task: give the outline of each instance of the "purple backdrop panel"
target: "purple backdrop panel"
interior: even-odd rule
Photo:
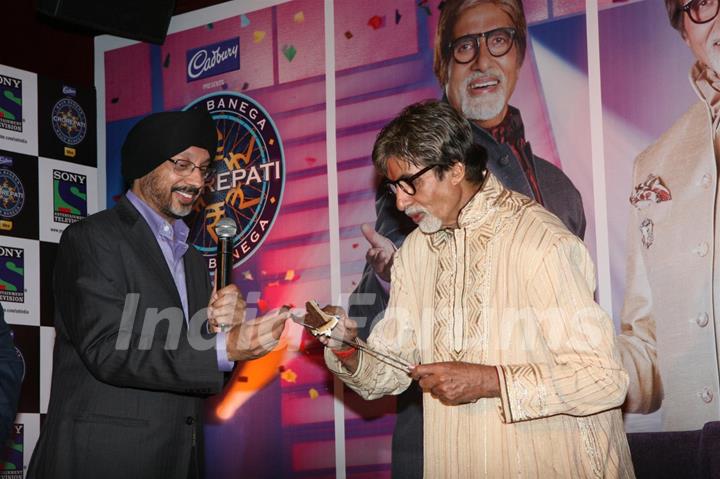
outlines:
[[[548,19],[549,12],[548,5],[548,0],[524,0],[523,3],[526,15],[526,19],[528,23],[534,23]]]
[[[318,35],[324,31],[324,3],[320,0],[299,0],[280,5],[276,8],[277,16],[277,57],[278,61],[279,83],[285,83],[325,75],[325,60],[324,35]]]
[[[284,141],[292,145],[294,141],[306,139],[308,137],[320,136],[324,137],[325,133],[325,112],[324,105],[319,105],[316,107],[298,110],[286,115],[276,115],[276,123],[280,131],[287,132],[284,136]]]
[[[324,137],[322,141],[316,141],[299,143],[295,142],[285,143],[286,147],[285,152],[288,159],[288,166],[287,170],[290,177],[302,176],[306,176],[325,172],[326,166],[326,147]],[[289,190],[285,194],[293,194]]]
[[[291,450],[292,461],[294,470],[300,472],[309,472],[315,470],[329,469],[334,468],[334,441],[313,441],[295,444]],[[325,450],[326,454],[315,454],[319,450]]]
[[[141,43],[124,48],[111,51],[105,54],[105,97],[106,121],[111,122],[147,114],[152,111],[151,72],[150,45]]]
[[[337,71],[389,60],[417,53],[418,45],[416,22],[416,0],[368,0],[361,2],[354,0],[340,0],[335,2],[335,32],[336,66]]]
[[[325,91],[324,76],[320,77],[316,77],[309,81],[305,82],[294,82],[290,84],[276,85],[271,88],[261,89],[253,92],[253,97],[263,104],[270,111],[289,111],[293,112],[304,108],[313,107],[319,103],[325,103]],[[299,69],[303,67],[298,64]]]
[[[338,105],[337,110],[337,123],[338,129],[348,133],[355,130],[360,122],[360,129],[365,124],[378,122],[385,124],[398,114],[403,107],[422,100],[437,98],[437,89],[432,86],[419,89],[414,89],[376,98],[368,98],[361,102]]]
[[[365,436],[361,437],[348,439],[346,443],[346,460],[348,467],[369,466],[374,466],[380,464],[385,464],[389,463],[391,446],[390,442],[391,438],[384,436]]]
[[[552,0],[553,6],[553,15],[556,17],[585,12],[585,0]]]
[[[303,426],[307,426],[324,422],[332,421],[333,402],[334,398],[331,391],[323,387],[321,391],[318,387],[307,387],[307,391],[294,393],[289,393],[283,394],[282,401],[282,407],[283,413],[282,422],[284,427]]]

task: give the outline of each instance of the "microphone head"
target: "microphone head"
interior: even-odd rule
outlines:
[[[218,222],[215,227],[215,232],[218,238],[232,238],[236,235],[237,231],[237,227],[235,222],[233,219],[226,217],[222,217]]]

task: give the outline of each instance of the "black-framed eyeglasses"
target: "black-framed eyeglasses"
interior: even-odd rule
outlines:
[[[480,48],[480,40],[484,37],[486,46],[490,54],[494,57],[500,57],[508,53],[512,47],[517,33],[516,29],[509,27],[503,27],[480,33],[465,35],[454,40],[448,45],[454,60],[460,64],[466,64],[475,60],[479,54]]]
[[[385,183],[389,191],[395,196],[399,187],[406,195],[412,196],[417,192],[413,183],[416,179],[432,169],[441,165],[433,164],[422,169],[416,173],[408,177],[402,177],[394,181],[388,180]]]
[[[202,177],[205,181],[215,174],[215,170],[211,165],[203,166],[197,166],[189,160],[179,159],[167,159],[174,164],[174,172],[183,177],[190,176],[197,168],[200,172]]]
[[[681,8],[689,17],[693,23],[702,24],[709,22],[716,18],[717,15],[720,8],[720,0],[691,0],[681,7]]]

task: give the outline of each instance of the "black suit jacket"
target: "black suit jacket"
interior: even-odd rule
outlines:
[[[4,319],[4,312],[0,304],[0,444],[4,444],[11,430],[15,417],[21,386],[23,371],[23,364],[15,349],[11,331]]]
[[[202,471],[202,396],[221,391],[224,376],[218,369],[213,337],[201,337],[200,328],[187,329],[178,292],[159,246],[146,221],[124,196],[116,206],[68,227],[61,238],[54,272],[55,314],[56,337],[49,411],[28,471],[28,478],[164,478],[185,479]],[[190,316],[207,306],[211,290],[206,265],[200,254],[190,247],[184,257]],[[166,316],[174,311],[177,319],[156,321],[157,313]]]
[[[397,417],[392,446],[392,478],[397,479],[411,479],[422,478],[423,464],[423,439],[422,394],[420,389],[414,381],[407,390],[397,397]],[[532,159],[541,195],[546,209],[558,216],[569,230],[582,239],[585,231],[586,223],[581,196],[569,178],[558,168],[545,160],[533,155],[528,142],[526,146],[526,157]],[[348,315],[358,322],[360,338],[367,339],[373,326],[382,318],[389,299],[388,294],[380,283],[371,266],[366,264],[360,281],[349,300]],[[508,188],[533,198],[532,189],[519,160],[508,145],[499,143],[486,131],[472,124],[474,140],[486,149],[488,154],[487,168]],[[394,196],[379,188],[376,198],[377,219],[375,227],[376,231],[392,240],[398,248],[407,235],[417,227],[407,216],[396,209]]]

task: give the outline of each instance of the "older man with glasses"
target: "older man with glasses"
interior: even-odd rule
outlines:
[[[720,255],[717,250],[719,240],[718,167],[720,112],[720,25],[718,0],[664,0],[670,22],[697,58],[690,72],[690,85],[700,99],[667,131],[635,159],[630,205],[631,212],[627,240],[628,255],[625,300],[621,315],[622,329],[619,342],[624,364],[630,375],[630,385],[625,409],[629,412],[648,413],[659,409],[663,430],[678,431],[700,429],[707,422],[720,420],[719,330],[720,326]]]
[[[515,87],[527,44],[527,27],[521,0],[449,0],[444,3],[435,40],[434,71],[450,105],[471,121],[473,140],[487,150],[487,167],[505,187],[534,199],[560,218],[571,232],[582,239],[585,229],[585,218],[580,194],[566,175],[554,165],[534,155],[525,137],[523,122],[519,111],[508,104]],[[363,232],[371,246],[367,253],[367,263],[361,280],[350,299],[349,313],[361,326],[360,337],[367,338],[373,325],[381,318],[388,301],[388,285],[394,252],[416,226],[407,216],[397,212],[392,197],[381,188],[376,199],[377,222],[374,228],[363,224]],[[392,449],[392,474],[394,478],[422,478],[423,434],[421,391],[414,384],[398,398],[398,414]]]
[[[612,321],[593,300],[594,268],[585,246],[553,215],[526,196],[507,190],[485,166],[486,151],[474,142],[471,125],[447,103],[432,101],[409,106],[382,130],[373,149],[373,165],[388,178],[398,209],[418,225],[395,255],[390,301],[386,312],[369,337],[367,346],[357,343],[354,325],[339,308],[327,307],[326,311],[343,317],[330,337],[322,337],[326,364],[337,376],[367,400],[402,392],[416,380],[423,391],[424,445],[423,477],[449,479],[488,478],[634,478],[620,411],[628,381],[620,363]],[[396,366],[392,368],[386,358],[394,357]]]

